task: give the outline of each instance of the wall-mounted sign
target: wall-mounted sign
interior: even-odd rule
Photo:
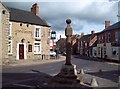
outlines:
[[[56,39],[56,33],[57,32],[53,31],[51,33],[51,39]]]

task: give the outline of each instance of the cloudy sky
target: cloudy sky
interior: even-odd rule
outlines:
[[[60,34],[62,37],[66,37],[64,36],[64,32],[66,25],[66,23],[65,22],[67,18],[70,18],[72,21],[71,25],[73,29],[73,34],[82,34],[80,33],[84,32],[84,34],[89,34],[93,29],[95,32],[99,32],[103,30],[104,28],[104,24],[105,20],[110,20],[112,25],[118,21],[117,14],[118,16],[118,0],[68,0],[70,1],[66,0],[21,0],[21,2],[17,2],[17,0],[2,0],[6,6],[12,7],[16,8],[30,11],[31,6],[36,2],[38,2],[39,8],[39,16],[46,20],[51,27],[51,29],[57,32],[58,39]]]

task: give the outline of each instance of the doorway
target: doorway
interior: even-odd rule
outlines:
[[[19,59],[24,59],[24,44],[19,44]]]
[[[103,58],[103,48],[101,46],[101,58]]]

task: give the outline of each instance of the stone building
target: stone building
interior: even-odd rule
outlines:
[[[3,59],[3,64],[6,60],[7,62],[8,56],[8,36],[7,32],[8,34],[9,22],[9,11],[1,2],[0,5],[0,66],[2,62]]]
[[[31,11],[27,11],[14,8],[6,7],[8,8],[10,12],[9,25],[8,32],[4,33],[8,35],[8,46],[5,50],[7,49],[7,52],[4,53],[8,53],[8,56],[9,62],[17,60],[36,59],[49,59],[50,55],[50,43],[49,45],[50,37],[50,27],[47,23],[47,22],[42,19],[38,16],[39,14],[39,8],[37,3],[36,3],[32,5]],[[5,30],[5,27],[4,28]]]

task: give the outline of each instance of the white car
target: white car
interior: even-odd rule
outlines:
[[[52,51],[50,51],[50,56],[56,56],[56,52]]]

